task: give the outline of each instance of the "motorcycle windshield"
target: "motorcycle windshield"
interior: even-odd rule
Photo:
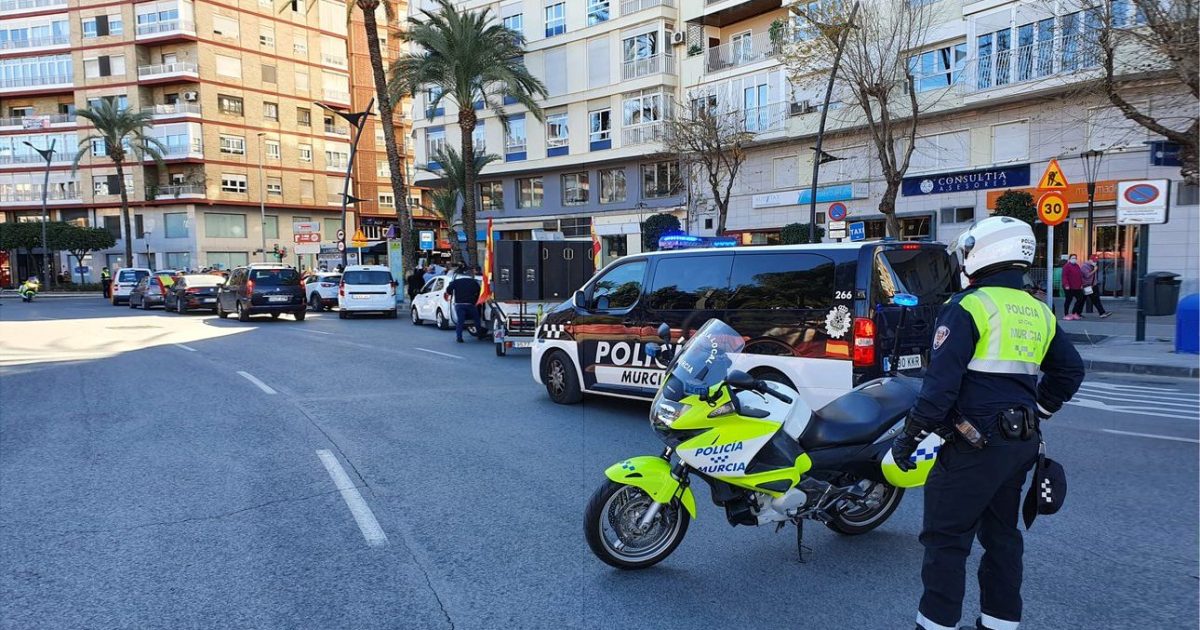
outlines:
[[[745,346],[743,337],[720,319],[709,319],[686,343],[683,349],[673,362],[670,373],[658,395],[677,402],[686,396],[707,393],[714,384],[724,381],[730,369],[731,359],[729,355],[739,353]]]

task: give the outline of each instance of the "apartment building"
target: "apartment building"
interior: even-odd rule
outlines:
[[[127,190],[135,223],[132,236],[136,260],[123,261],[123,240],[111,251],[98,252],[87,265],[93,279],[101,266],[135,265],[168,268],[228,267],[263,258],[263,236],[269,261],[277,247],[289,251],[285,261],[310,266],[313,259],[293,257],[292,222],[299,220],[324,221],[322,236],[329,248],[340,224],[341,194],[351,146],[351,129],[332,110],[362,110],[374,94],[361,21],[348,24],[345,3],[324,0],[283,5],[272,0],[168,0],[114,3],[94,0],[0,0],[0,204],[6,221],[40,221],[45,164],[35,150],[55,146],[46,197],[51,218],[106,227],[122,240],[118,193]],[[99,144],[72,169],[77,146],[89,133],[88,123],[75,113],[104,99],[153,114],[151,134],[166,147],[162,169],[151,160],[126,166],[122,182]],[[352,208],[348,225],[385,224],[396,210],[389,180],[377,165],[384,148],[375,140],[380,122],[372,118],[359,146],[362,150],[350,192],[364,201]],[[398,49],[394,22],[383,36],[393,56]],[[25,260],[13,260],[6,270],[15,277],[25,274]],[[405,137],[404,121],[397,118],[398,136]]]
[[[480,110],[474,145],[501,158],[484,169],[479,184],[480,217],[492,219],[501,239],[527,239],[558,232],[567,238],[588,238],[594,225],[603,242],[604,259],[640,251],[640,221],[657,212],[674,212],[682,218],[686,207],[685,186],[677,159],[662,152],[662,121],[669,116],[680,86],[675,39],[677,7],[674,0],[513,0],[502,2],[470,0],[459,4],[465,9],[490,9],[497,20],[526,37],[525,65],[546,85],[549,95],[542,103],[544,122],[514,103],[505,104],[509,119],[507,130],[492,111]],[[455,105],[445,100],[436,108],[430,107],[431,93],[414,98],[413,110],[416,162],[428,165],[428,156],[440,145],[460,146]],[[436,180],[436,176],[418,171],[417,182]]]

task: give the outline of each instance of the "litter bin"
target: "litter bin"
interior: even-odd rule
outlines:
[[[1181,282],[1177,273],[1159,271],[1146,274],[1139,289],[1139,293],[1142,306],[1147,316],[1161,316],[1174,315],[1178,301]]]
[[[1180,353],[1200,354],[1200,294],[1191,294],[1183,298],[1179,303],[1176,319],[1175,352]]]

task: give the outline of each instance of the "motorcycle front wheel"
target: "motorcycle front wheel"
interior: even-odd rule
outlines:
[[[640,528],[642,517],[654,502],[644,490],[607,480],[591,497],[585,511],[585,534],[589,547],[598,558],[613,567],[632,570],[650,567],[669,556],[684,538],[689,524],[689,515],[677,499],[662,507],[645,529]]]
[[[831,520],[825,524],[829,529],[844,535],[857,535],[867,533],[884,523],[898,508],[904,494],[904,490],[883,482],[875,482],[868,491],[868,505],[861,502],[849,504],[835,512]]]

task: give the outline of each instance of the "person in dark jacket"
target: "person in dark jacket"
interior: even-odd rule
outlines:
[[[975,627],[987,630],[1015,630],[1020,622],[1023,542],[1018,526],[1022,486],[1039,453],[1040,425],[1076,393],[1085,375],[1082,360],[1065,334],[1058,327],[1051,309],[1022,290],[1024,273],[1031,263],[1037,245],[1030,225],[1009,217],[992,217],[973,226],[953,247],[971,284],[942,307],[934,334],[929,367],[919,396],[892,448],[892,457],[901,471],[915,469],[917,445],[931,432],[950,438],[940,449],[924,489],[924,518],[920,540],[925,549],[921,575],[924,588],[916,619],[918,630],[955,630],[962,612],[966,559],[977,536],[984,550],[978,575],[981,613]]]
[[[425,284],[424,275],[424,271],[420,266],[416,266],[406,281],[407,294],[411,303],[421,291]]]
[[[456,273],[457,277],[448,284],[444,297],[448,300],[452,299],[456,318],[456,342],[463,343],[462,336],[467,317],[471,318],[475,324],[478,338],[482,338],[482,327],[477,303],[481,289],[479,282],[475,280],[472,268],[466,268]]]

